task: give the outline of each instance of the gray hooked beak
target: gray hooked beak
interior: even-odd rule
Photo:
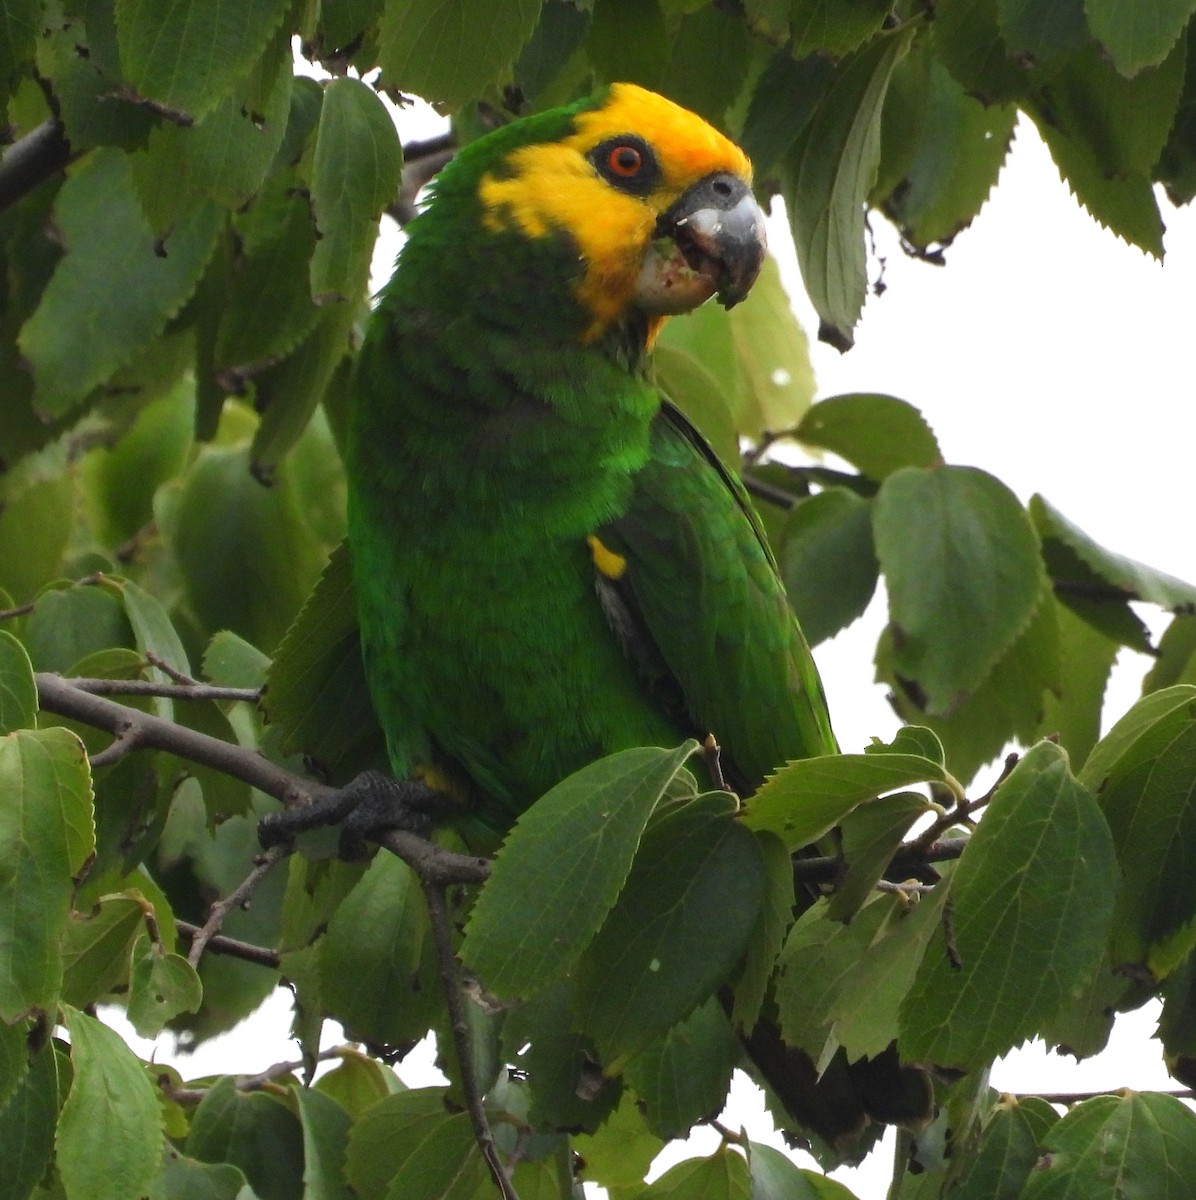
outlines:
[[[642,266],[636,301],[648,312],[673,313],[691,310],[716,293],[721,304],[729,308],[743,300],[758,276],[767,248],[763,213],[745,182],[729,173],[715,173],[695,183],[658,219],[653,242]]]

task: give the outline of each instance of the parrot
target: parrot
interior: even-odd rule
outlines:
[[[559,781],[597,759],[627,748],[715,736],[726,784],[746,797],[785,761],[837,752],[823,688],[743,483],[653,381],[650,352],[665,321],[713,299],[728,308],[746,297],[766,256],[765,223],[745,153],[701,117],[638,85],[617,82],[585,100],[513,121],[464,146],[433,183],[428,204],[409,224],[395,271],[376,302],[355,364],[347,431],[348,537],[365,671],[395,779],[419,778],[448,795],[469,797],[498,834]],[[896,1106],[867,1097],[877,1087],[818,1077],[808,1059],[797,1065],[798,1086],[780,1068],[799,1059],[764,1022],[744,1039],[770,1085],[800,1122],[830,1139],[860,1127],[866,1116],[897,1120],[929,1103],[923,1081]],[[893,1053],[881,1071],[903,1073]]]

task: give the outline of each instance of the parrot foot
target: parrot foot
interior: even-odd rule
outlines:
[[[378,771],[364,771],[341,788],[308,805],[266,815],[258,824],[258,837],[263,848],[289,841],[299,834],[321,827],[340,825],[338,856],[350,862],[365,858],[368,841],[389,830],[402,830],[426,838],[452,807],[451,799],[420,781],[395,779]]]

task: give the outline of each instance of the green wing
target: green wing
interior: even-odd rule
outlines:
[[[739,480],[725,467],[693,427],[667,402],[653,424],[650,462],[637,474],[629,511],[599,531],[600,542],[627,561],[618,578],[600,575],[600,585],[612,623],[646,680],[669,708],[682,706],[696,734],[713,733],[723,750],[723,765],[729,781],[745,791],[754,790],[769,772],[790,759],[833,753],[837,749],[822,688],[812,656],[786,598],[760,523]]]

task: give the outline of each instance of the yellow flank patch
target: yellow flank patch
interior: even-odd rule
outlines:
[[[416,766],[412,773],[415,778],[437,792],[454,799],[461,801],[467,798],[465,791],[456,777],[434,765],[428,764]]]
[[[619,580],[626,571],[627,565],[626,559],[606,546],[596,535],[590,535],[586,538],[596,569],[605,577],[612,580]]]
[[[631,84],[614,84],[602,108],[578,114],[575,133],[559,142],[524,146],[507,157],[504,176],[486,175],[479,188],[486,211],[486,225],[495,232],[515,227],[531,238],[542,238],[558,230],[568,233],[578,247],[582,271],[576,295],[594,318],[585,338],[592,340],[623,313],[634,292],[643,255],[650,242],[658,217],[692,184],[714,172],[730,172],[751,183],[751,163],[738,147],[698,116],[652,92]],[[646,197],[621,191],[603,179],[585,156],[600,143],[623,134],[635,134],[655,151],[661,174],[658,186]]]

